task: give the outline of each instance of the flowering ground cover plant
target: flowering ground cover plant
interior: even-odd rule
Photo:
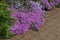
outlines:
[[[17,22],[11,30],[15,34],[23,34],[28,31],[28,29],[32,28],[33,30],[39,30],[40,27],[45,22],[45,18],[44,19],[45,11],[41,9],[40,5],[39,4],[38,2],[30,1],[30,3],[29,3],[31,7],[29,9],[28,8],[25,9],[25,8],[23,8],[24,10],[21,11],[19,11],[16,9],[15,12],[12,15],[13,18],[15,18],[17,20]],[[24,10],[27,10],[24,12]],[[29,10],[29,12],[28,11]],[[22,6],[23,7],[23,6]],[[28,9],[28,10],[27,9]]]
[[[27,33],[29,29],[31,29],[35,31],[38,31],[41,26],[45,23],[45,13],[46,11],[44,10],[50,10],[56,6],[59,7],[60,3],[60,0],[2,0],[4,1],[0,0],[0,38],[7,38],[11,36],[13,33],[13,35],[16,34],[25,34],[26,31]]]

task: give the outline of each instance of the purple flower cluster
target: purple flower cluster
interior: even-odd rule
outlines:
[[[42,0],[43,3],[46,8],[51,9],[52,7],[49,2],[48,0]]]
[[[42,26],[40,25],[43,25],[45,21],[45,11],[41,9],[41,8],[38,2],[34,2],[32,1],[30,2],[31,6],[30,4],[31,8],[29,9],[32,9],[28,11],[30,12],[26,12],[26,13],[22,11],[15,10],[12,15],[12,17],[16,19],[17,21],[11,29],[11,33],[12,32],[15,34],[23,34],[29,30],[29,28],[34,28],[38,29]]]
[[[41,0],[43,4],[43,6],[47,8],[49,10],[53,8],[54,6],[59,4],[60,2],[60,0]],[[43,7],[43,9],[44,9],[44,8]]]
[[[60,3],[60,0],[55,0],[55,2]]]

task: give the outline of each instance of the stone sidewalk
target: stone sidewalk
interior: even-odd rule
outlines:
[[[6,39],[9,40],[60,40],[60,9],[59,8],[55,8],[57,9],[49,11],[46,13],[46,23],[42,26],[38,32],[37,32],[30,30],[28,31],[30,32],[25,33],[27,34],[21,35],[17,35],[11,38],[12,39]]]

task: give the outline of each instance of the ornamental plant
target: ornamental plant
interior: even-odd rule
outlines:
[[[25,32],[26,32],[30,29],[32,29],[36,31],[38,31],[42,24],[43,25],[45,21],[45,17],[44,14],[45,16],[45,11],[41,9],[41,7],[39,3],[34,1],[30,1],[26,3],[23,3],[23,6],[19,9],[21,10],[19,10],[14,7],[11,9],[15,12],[12,13],[12,17],[16,19],[17,21],[15,25],[11,28],[11,32],[14,34],[25,34]],[[30,6],[28,9],[27,6]],[[26,1],[25,0],[25,2],[26,2]],[[28,4],[30,5],[27,5]]]
[[[55,0],[55,6],[59,8],[60,8],[60,0]]]
[[[13,35],[12,34],[10,31],[10,27],[12,26],[11,21],[14,19],[11,17],[11,13],[12,12],[8,11],[7,6],[7,4],[2,1],[0,1],[0,39],[3,38],[7,38]]]
[[[52,8],[59,7],[60,5],[60,0],[41,0],[42,2],[43,8],[41,9],[46,10],[51,10]]]

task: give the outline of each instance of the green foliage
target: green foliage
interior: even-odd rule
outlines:
[[[12,26],[11,21],[12,20],[13,20],[11,16],[11,12],[7,10],[7,6],[4,2],[0,2],[0,39],[3,38],[7,38],[11,36],[13,34],[11,33],[9,28]]]

